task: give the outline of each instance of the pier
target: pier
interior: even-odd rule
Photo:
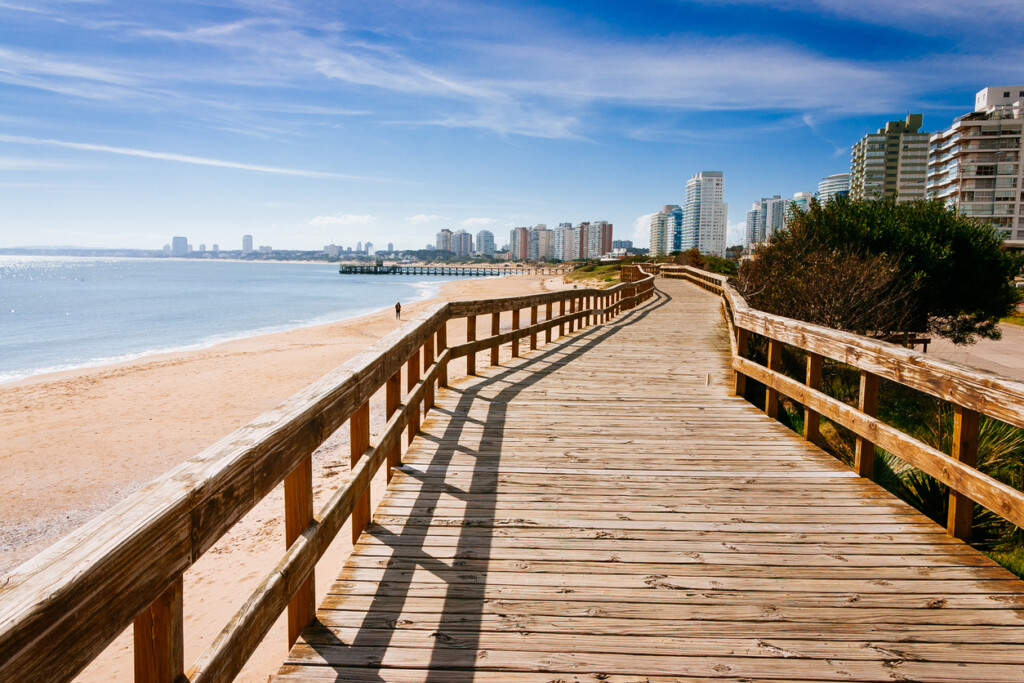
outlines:
[[[572,268],[514,267],[437,266],[370,265],[369,265],[340,264],[339,269],[340,274],[391,275],[423,275],[446,276],[464,276],[473,277],[515,275],[522,274],[542,274],[558,275],[571,272]]]
[[[1024,583],[968,545],[976,502],[1017,525],[1024,525],[1024,494],[975,470],[980,414],[1024,427],[1024,384],[889,344],[752,310],[722,277],[688,267],[628,268],[627,282],[605,290],[582,289],[500,299],[439,303],[305,390],[171,472],[15,571],[0,591],[0,680],[69,681],[125,628],[135,623],[136,681],[230,681],[279,616],[288,613],[290,650],[276,681],[632,682],[714,680],[785,681],[1024,681]],[[288,545],[279,563],[197,661],[183,661],[181,574],[238,519],[283,481]],[[898,382],[951,402],[958,416],[952,454],[942,453],[877,419],[877,388],[880,380]],[[943,527],[870,481],[875,444],[948,485],[950,517]],[[352,470],[314,513],[309,453],[340,427],[351,433]],[[826,394],[820,382],[823,357],[860,369],[862,388],[854,406]],[[852,468],[814,445],[822,416],[851,430],[859,439]],[[348,519],[356,549],[326,576],[313,572],[317,560]],[[787,376],[778,361],[783,343],[807,354],[807,376]],[[803,409],[805,432],[797,433],[776,420],[784,396]],[[380,467],[389,475],[382,503],[371,511],[368,487]],[[383,401],[388,419],[371,442],[369,402]],[[313,581],[330,582],[327,600],[313,605]],[[767,362],[750,359],[754,342],[768,345]],[[766,400],[760,409],[745,398],[756,388]]]

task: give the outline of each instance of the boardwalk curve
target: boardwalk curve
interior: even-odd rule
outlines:
[[[430,681],[911,680],[1024,681],[1024,583],[901,502],[733,394],[729,339],[718,298],[682,281],[662,280],[657,297],[606,325],[590,328],[442,390],[381,504],[309,627],[289,655],[276,680]]]

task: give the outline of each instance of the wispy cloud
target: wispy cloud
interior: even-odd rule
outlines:
[[[641,248],[650,243],[650,224],[651,218],[656,214],[652,213],[648,213],[635,218],[632,223],[631,238],[635,246]]]
[[[411,225],[418,225],[435,222],[444,218],[443,216],[428,214],[418,214],[416,215],[404,218],[405,222]]]
[[[472,217],[463,220],[460,222],[462,226],[469,228],[482,227],[494,224],[498,222],[496,218],[482,217]]]
[[[242,163],[232,161],[178,154],[96,144],[64,141],[12,135],[0,134],[0,142],[58,147],[68,149],[97,152],[166,161],[273,174],[313,178],[381,181],[377,179],[352,175]]]
[[[16,171],[20,172],[43,171],[49,171],[82,170],[96,168],[95,166],[60,160],[55,160],[20,157],[0,157],[0,171]]]
[[[366,225],[376,221],[376,217],[368,214],[363,215],[351,214],[319,215],[309,220],[310,225],[316,227],[350,227]]]

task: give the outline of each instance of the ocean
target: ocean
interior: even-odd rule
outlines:
[[[459,278],[448,277],[339,275],[337,264],[277,263],[184,260],[19,256],[0,256],[0,383],[13,381],[37,374],[107,364],[163,352],[198,349],[229,340],[353,318],[386,308],[437,296],[441,283]]]

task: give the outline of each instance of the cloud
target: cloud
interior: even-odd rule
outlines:
[[[417,225],[434,222],[442,219],[445,217],[429,214],[418,214],[404,219],[406,223],[413,225]]]
[[[484,227],[496,223],[497,219],[485,217],[471,217],[461,221],[461,225],[465,227]]]
[[[655,215],[653,212],[637,217],[632,223],[632,236],[631,238],[634,243],[634,247],[641,248],[649,246],[650,240],[650,224],[651,218]]]
[[[316,227],[350,227],[366,225],[376,221],[376,217],[368,214],[364,215],[350,214],[336,214],[317,216],[308,221],[310,225]]]
[[[344,174],[277,167],[251,164],[201,157],[87,143],[83,143],[0,134],[0,142],[49,146],[86,151],[93,151],[128,156],[207,166],[274,174],[296,176],[312,178],[380,181],[376,179]]]
[[[75,163],[66,161],[15,157],[0,157],[0,171],[53,171],[93,169],[96,166]]]

